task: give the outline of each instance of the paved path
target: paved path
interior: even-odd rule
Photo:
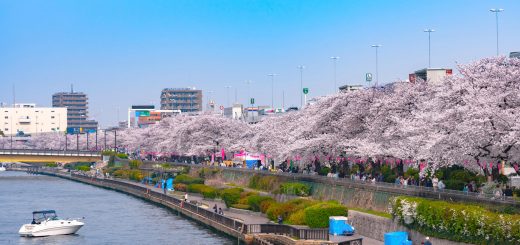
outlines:
[[[189,193],[188,196],[188,201],[195,201],[204,205],[200,207],[213,211],[214,204],[215,205],[224,209],[224,215],[241,221],[247,224],[261,224],[270,222],[268,218],[259,215],[252,212],[250,214],[233,212],[233,211],[225,209],[227,207],[223,201],[213,200],[204,199],[203,197]],[[159,193],[163,193],[163,190],[150,185],[147,185],[127,180],[118,179],[118,181],[123,181],[129,183],[147,188],[149,188],[153,191]],[[173,191],[169,191],[168,195],[175,197],[179,199],[183,199],[185,192]]]

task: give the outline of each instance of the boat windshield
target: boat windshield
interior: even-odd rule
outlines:
[[[58,218],[55,211],[53,210],[47,210],[43,211],[37,211],[33,212],[33,222],[38,223],[36,224],[43,222],[41,221],[50,220],[54,220],[58,219]]]

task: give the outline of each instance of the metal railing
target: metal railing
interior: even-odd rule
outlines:
[[[349,178],[340,178],[300,173],[274,172],[242,168],[238,168],[217,166],[212,166],[174,162],[168,162],[173,165],[192,167],[207,167],[243,173],[269,175],[284,177],[289,179],[312,182],[322,183],[350,188],[371,189],[375,191],[379,191],[395,193],[404,195],[424,197],[429,198],[443,200],[481,202],[507,204],[520,205],[520,203],[512,197],[506,197],[504,196],[496,197],[492,194],[458,191],[459,190],[437,189],[430,187],[411,185],[404,186],[385,182],[377,182],[373,183],[369,181],[354,180]],[[145,161],[145,163],[153,164],[158,162]]]
[[[45,150],[39,149],[0,149],[0,155],[15,155],[50,156],[74,156],[97,157],[101,157],[101,152],[97,151],[74,150],[59,150],[43,149]]]
[[[272,234],[281,234],[286,235],[293,238],[309,240],[329,240],[329,231],[326,227],[321,229],[317,228],[312,229],[310,228],[304,228],[296,227],[288,225],[272,224],[248,224],[246,233],[251,234],[257,233]]]

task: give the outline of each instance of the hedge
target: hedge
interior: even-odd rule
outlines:
[[[204,180],[200,178],[193,177],[185,174],[181,174],[181,175],[176,176],[174,180],[174,183],[182,183],[187,185],[194,184],[204,184]]]
[[[179,191],[186,192],[187,190],[187,185],[182,183],[178,183],[174,185],[174,190]]]
[[[391,212],[393,217],[406,226],[427,235],[459,242],[479,244],[520,244],[520,215],[515,215],[493,212],[476,205],[455,203],[443,201],[435,201],[414,197],[395,197],[391,203]]]
[[[228,189],[222,190],[220,193],[222,199],[225,203],[227,207],[231,207],[232,205],[237,203],[241,196],[241,194],[244,190],[241,188],[230,188]]]
[[[130,169],[138,169],[142,164],[143,163],[139,160],[131,160],[130,159],[129,164]]]
[[[337,203],[333,202],[322,202],[324,203],[319,203],[309,207],[305,208],[304,212],[305,214],[305,223],[311,228],[324,228],[328,227],[329,223],[329,216],[348,216],[348,212],[347,208]]]
[[[128,155],[124,153],[118,153],[116,156],[121,159],[128,159]]]
[[[274,201],[273,198],[269,197],[269,196],[251,195],[252,196],[247,197],[247,203],[252,211],[256,211],[257,212],[261,210],[261,203],[265,201]]]
[[[280,192],[284,194],[290,194],[300,196],[309,196],[311,191],[311,186],[308,185],[303,183],[297,182],[290,182],[288,183],[284,183],[280,185]]]
[[[213,199],[217,197],[217,190],[213,187],[202,184],[191,184],[186,187],[188,192],[198,193],[202,194],[204,198],[208,198]]]

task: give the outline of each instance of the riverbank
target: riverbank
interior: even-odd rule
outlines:
[[[217,214],[209,210],[200,207],[195,200],[185,202],[174,197],[162,194],[150,186],[144,187],[136,183],[129,183],[125,181],[95,178],[79,175],[72,175],[67,173],[52,171],[38,171],[37,173],[63,178],[117,191],[123,192],[164,206],[176,211],[178,213],[211,227],[230,236],[237,238],[237,240],[249,244],[255,244],[262,240],[266,242],[266,236],[271,236],[271,234],[264,234],[260,237],[260,233],[275,233],[285,235],[284,244],[339,244],[336,242],[328,241],[328,229],[316,229],[300,228],[286,225],[268,224],[249,224],[241,220],[225,216]],[[272,237],[281,237],[278,235],[272,235]],[[367,244],[381,244],[379,243],[364,243]],[[360,236],[356,239],[362,239]]]

